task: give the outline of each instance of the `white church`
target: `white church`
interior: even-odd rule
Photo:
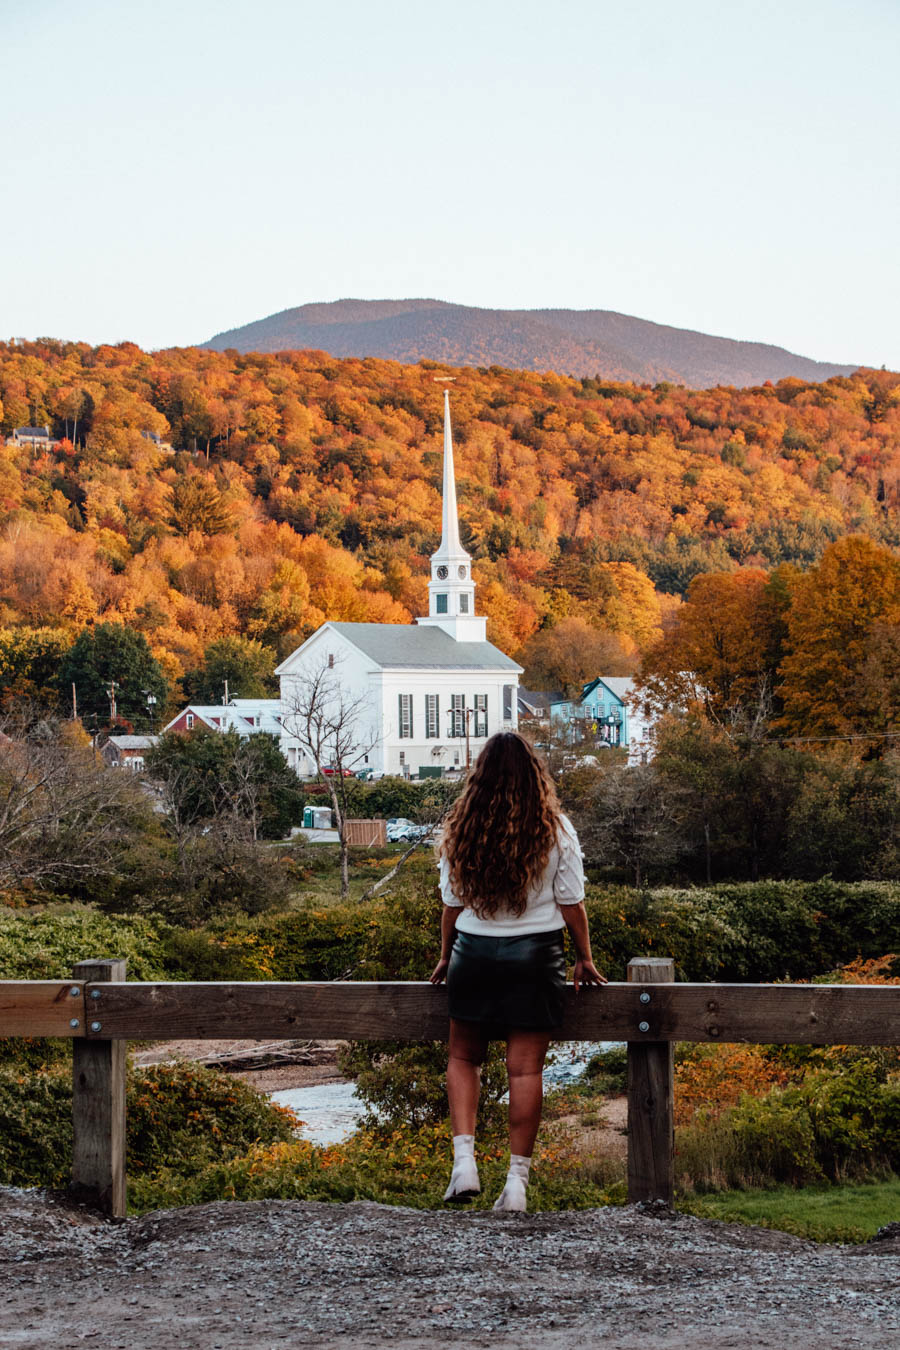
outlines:
[[[334,685],[337,680],[350,699],[363,698],[356,735],[361,751],[350,767],[379,775],[424,776],[472,764],[487,738],[500,730],[516,730],[518,680],[523,668],[486,640],[486,618],[476,615],[470,555],[461,547],[459,530],[448,392],[445,388],[442,537],[439,548],[432,557],[428,616],[417,618],[413,625],[327,622],[277,668],[281,695],[281,748],[292,767],[302,776],[314,774],[316,769],[291,729],[291,710],[303,702],[310,677],[318,675]]]

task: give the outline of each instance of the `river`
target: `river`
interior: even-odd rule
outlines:
[[[334,1082],[314,1086],[283,1090],[271,1094],[274,1101],[293,1110],[304,1123],[299,1136],[319,1146],[342,1142],[354,1132],[363,1107],[352,1082]],[[578,1081],[591,1057],[617,1043],[607,1042],[571,1042],[558,1044],[552,1051],[552,1060],[544,1070],[544,1090],[562,1087]]]

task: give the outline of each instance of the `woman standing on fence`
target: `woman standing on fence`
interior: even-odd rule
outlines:
[[[440,871],[443,902],[441,958],[430,979],[436,985],[447,979],[450,1029],[447,1081],[455,1157],[445,1201],[466,1202],[481,1191],[473,1145],[482,1066],[490,1038],[508,1042],[510,1167],[504,1188],[493,1208],[524,1211],[531,1156],[541,1116],[544,1062],[552,1034],[561,1027],[565,983],[564,928],[573,935],[576,957],[573,986],[607,983],[592,962],[584,895],[584,878],[580,847],[572,824],[560,812],[552,779],[528,743],[516,733],[503,732],[486,742],[463,792],[449,815],[440,850]]]

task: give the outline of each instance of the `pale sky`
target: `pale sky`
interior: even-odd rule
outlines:
[[[429,296],[478,306],[604,308],[720,335],[771,342],[818,359],[900,367],[900,115],[900,5],[894,0],[557,0],[458,0],[444,7],[417,0],[153,0],[0,0],[5,203],[0,218],[0,335],[136,342],[148,348],[189,344],[284,308],[325,299]]]

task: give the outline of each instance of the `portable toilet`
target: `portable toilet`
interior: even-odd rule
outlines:
[[[328,807],[311,807],[313,820],[312,821],[312,828],[319,829],[332,829],[332,809]],[[305,808],[304,813],[305,819],[306,810],[311,808]]]

